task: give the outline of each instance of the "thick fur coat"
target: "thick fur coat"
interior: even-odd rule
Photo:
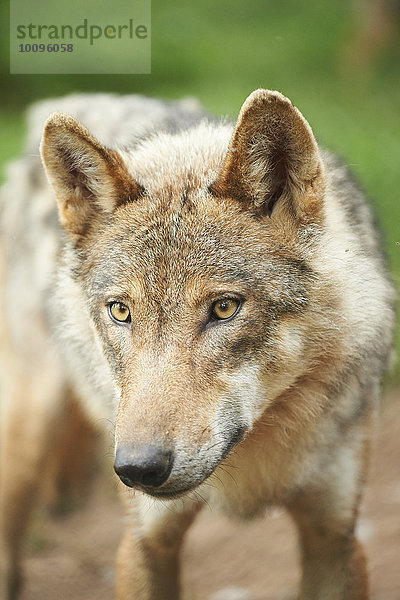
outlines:
[[[298,526],[303,569],[300,600],[367,600],[368,588],[364,554],[354,535],[381,379],[390,349],[394,300],[370,209],[363,195],[335,157],[319,148],[307,121],[288,99],[277,92],[257,90],[245,101],[235,125],[209,118],[194,101],[166,103],[137,96],[76,96],[38,104],[30,112],[30,135],[25,155],[13,164],[1,193],[2,361],[0,599],[8,600],[17,593],[20,542],[44,465],[71,396],[79,401],[92,422],[113,423],[115,432],[115,469],[125,486],[122,494],[131,518],[118,555],[117,593],[119,600],[177,600],[179,593],[179,548],[185,531],[204,501],[234,516],[249,519],[273,503],[285,506]],[[45,125],[41,144],[42,170],[37,149],[44,119],[56,109]]]

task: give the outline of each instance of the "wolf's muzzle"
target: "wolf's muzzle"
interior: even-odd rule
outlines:
[[[147,446],[122,446],[117,451],[114,466],[114,470],[124,484],[129,487],[152,488],[158,488],[168,480],[173,464],[173,456],[172,452],[158,447],[145,445]]]

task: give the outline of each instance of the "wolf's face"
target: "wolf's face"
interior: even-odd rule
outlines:
[[[257,91],[246,101],[228,149],[225,135],[204,135],[204,127],[188,133],[184,140],[179,136],[165,136],[122,159],[120,155],[103,147],[72,119],[59,115],[52,116],[46,126],[42,150],[45,165],[59,202],[61,220],[68,233],[77,258],[76,277],[87,300],[87,306],[121,397],[116,426],[116,470],[123,482],[158,497],[173,497],[196,487],[213,472],[264,411],[306,369],[309,350],[306,339],[310,286],[314,278],[299,240],[299,222],[319,222],[323,183],[317,147],[308,125],[294,107],[279,94]],[[196,146],[188,156],[187,144]],[[171,169],[171,161],[180,165]]]
[[[192,487],[209,475],[250,427],[270,400],[275,398],[284,364],[286,384],[290,371],[285,343],[278,333],[281,321],[285,327],[307,304],[307,269],[301,261],[274,253],[264,239],[268,237],[265,225],[234,207],[208,208],[216,199],[209,198],[177,208],[180,214],[144,197],[134,204],[121,207],[95,244],[89,248],[84,265],[88,303],[121,394],[117,428],[118,446],[128,448],[150,444],[166,448],[173,453],[174,461],[168,484],[155,491],[160,494]],[[298,352],[292,357],[297,365]]]

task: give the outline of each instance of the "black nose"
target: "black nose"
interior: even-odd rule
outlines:
[[[153,446],[122,446],[117,451],[114,466],[115,471],[123,483],[130,487],[140,486],[150,488],[157,488],[167,481],[171,471],[173,462],[172,452]]]

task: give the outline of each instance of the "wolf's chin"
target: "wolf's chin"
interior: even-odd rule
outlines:
[[[172,500],[176,499],[181,498],[187,494],[194,491],[201,483],[196,483],[195,485],[190,487],[184,488],[177,490],[147,490],[143,488],[139,490],[154,499],[167,500]]]

